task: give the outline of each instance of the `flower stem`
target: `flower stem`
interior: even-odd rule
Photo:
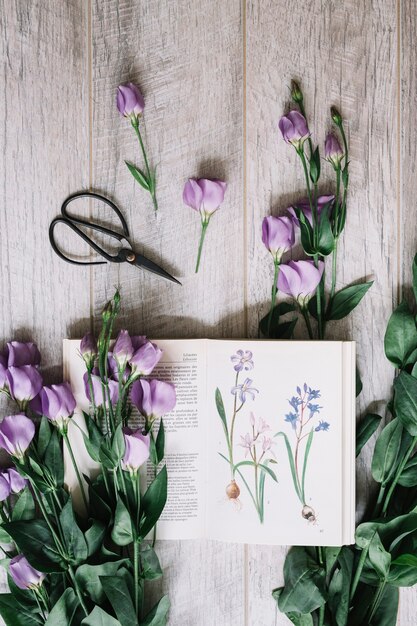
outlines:
[[[97,420],[97,408],[95,402],[94,388],[93,387],[91,372],[89,369],[87,372],[89,390],[90,394],[90,398],[91,406],[92,408],[95,421]]]
[[[277,283],[279,271],[280,262],[276,259],[274,261],[274,276],[272,288],[271,293],[271,304],[270,311],[268,319],[268,337],[270,337],[271,326],[274,307],[275,307],[277,292]],[[277,324],[278,326],[278,319]]]
[[[63,433],[63,438],[68,451],[70,456],[73,467],[76,474],[80,489],[83,500],[85,507],[87,513],[88,511],[88,501],[86,495],[84,486],[76,461],[72,448],[68,435],[67,431],[68,430],[64,429],[62,435]]]
[[[134,589],[135,611],[138,618],[139,616],[139,545],[137,540],[135,540],[133,545],[134,557]]]
[[[314,339],[313,331],[312,328],[310,320],[308,311],[305,307],[301,307],[301,311],[306,324],[307,329],[309,336],[310,339]]]
[[[202,250],[205,237],[205,236],[209,222],[208,220],[202,220],[202,228],[198,249],[197,261],[196,264],[195,273],[198,273],[200,264]]]
[[[79,600],[83,610],[86,616],[88,616],[88,611],[85,604],[83,597],[76,579],[75,576],[74,571],[71,565],[68,565],[68,571],[76,594]]]
[[[139,122],[131,122],[138,138],[142,153],[145,165],[150,194],[152,199],[155,212],[158,210],[158,207],[154,185],[154,183],[150,169],[146,153],[141,134],[139,128]]]
[[[406,453],[398,467],[385,499],[384,504],[382,510],[382,514],[385,515],[387,511],[389,503],[395,488],[402,473],[407,462],[415,447],[417,443],[417,435],[412,440],[412,441]]]

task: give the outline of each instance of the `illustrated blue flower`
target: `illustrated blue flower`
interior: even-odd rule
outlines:
[[[247,371],[253,369],[254,365],[253,360],[253,352],[249,351],[238,350],[235,355],[232,355],[231,358],[232,363],[234,363],[234,369],[236,372],[240,372],[243,370]]]
[[[324,421],[320,421],[318,425],[315,429],[316,432],[323,430],[324,431],[328,431],[330,426],[330,424]]]
[[[294,396],[290,399],[292,400],[288,400],[289,403],[292,408],[298,413],[298,407],[302,404],[302,400],[300,397]]]
[[[308,403],[307,407],[310,411],[309,419],[311,419],[315,414],[320,412],[320,410],[324,407],[322,407],[317,404]]]
[[[317,399],[321,397],[320,390],[314,390],[310,388],[312,387],[308,387],[308,401],[309,403],[312,399],[313,400]]]
[[[298,418],[297,414],[293,413],[287,413],[289,414],[285,415],[285,421],[291,424],[292,427],[295,431],[296,427]]]
[[[240,400],[243,404],[246,400],[248,395],[253,399],[255,398],[255,394],[259,392],[256,388],[252,387],[253,381],[248,378],[241,384],[236,386],[231,389],[231,393],[234,395],[238,395]]]

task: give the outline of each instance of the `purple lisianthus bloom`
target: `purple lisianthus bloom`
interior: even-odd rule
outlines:
[[[323,431],[328,431],[330,426],[330,424],[324,421],[320,421],[318,425],[315,429],[316,432]]]
[[[262,241],[273,257],[275,262],[280,262],[283,254],[289,250],[294,244],[295,238],[293,221],[290,217],[284,216],[281,217],[270,216],[263,218],[262,227]]]
[[[253,399],[255,398],[255,394],[258,393],[258,390],[252,386],[253,381],[247,377],[242,384],[235,386],[230,390],[233,395],[238,395],[240,400],[242,403],[246,402],[247,396],[251,397]]]
[[[126,427],[123,429],[125,445],[125,451],[121,462],[123,469],[128,471],[133,475],[135,475],[140,467],[146,462],[150,454],[150,434],[143,434],[140,430],[132,431],[130,428]]]
[[[9,480],[7,475],[5,472],[1,472],[0,475],[0,502],[2,502],[8,498],[11,492],[11,489]]]
[[[286,143],[293,145],[298,151],[301,150],[306,139],[311,136],[305,117],[299,112],[294,110],[283,116],[279,121],[279,128]]]
[[[234,369],[236,372],[240,372],[243,370],[247,371],[253,369],[254,365],[253,360],[253,353],[250,351],[237,350],[235,355],[231,356],[231,360],[234,365]]]
[[[95,407],[103,406],[103,404],[108,405],[108,400],[107,393],[105,394],[103,403],[103,390],[100,376],[92,373],[91,378],[92,385],[93,389]],[[118,400],[118,382],[110,379],[109,378],[108,383],[109,387],[110,399],[112,405],[116,405]],[[85,392],[87,397],[90,402],[92,402],[87,371],[83,377]]]
[[[82,339],[80,343],[80,352],[83,359],[88,369],[92,369],[95,360],[97,356],[97,344],[93,334],[89,331]]]
[[[176,397],[175,386],[171,383],[154,379],[150,380],[140,380],[135,382],[132,387],[131,398],[132,403],[137,407],[140,413],[144,416],[147,421],[151,423],[156,419],[170,412],[175,407],[176,401]]]
[[[146,336],[144,335],[132,335],[131,338],[132,346],[135,353],[142,345],[146,344],[148,340]]]
[[[227,188],[227,183],[217,179],[198,179],[190,178],[185,184],[183,192],[183,200],[186,205],[200,213],[202,220],[208,222],[213,213],[218,209],[224,200],[225,192]]]
[[[7,370],[7,356],[3,354],[0,354],[0,391],[5,391],[8,389]]]
[[[22,342],[12,341],[7,343],[8,351],[8,359],[7,363],[8,367],[12,366],[19,367],[26,365],[39,365],[41,360],[41,356],[38,348],[36,344],[32,342]]]
[[[45,573],[40,572],[31,566],[23,554],[20,554],[11,559],[9,566],[9,573],[15,584],[21,589],[25,590],[30,589],[32,590],[40,587],[46,575]]]
[[[121,330],[118,335],[115,342],[113,349],[112,355],[119,369],[123,372],[126,368],[127,364],[133,356],[134,351],[131,339],[129,334],[127,330]]]
[[[301,209],[307,220],[313,225],[313,221],[311,208],[310,203],[308,199],[304,199],[299,202],[295,204],[287,209],[287,213],[289,214],[292,221],[295,226],[299,226],[299,220],[295,211],[295,208]],[[324,207],[330,203],[333,203],[334,199],[334,195],[325,195],[317,197],[317,214],[319,219]]]
[[[137,121],[143,112],[145,105],[144,99],[138,87],[134,83],[131,82],[123,84],[118,87],[117,94],[117,106],[119,113],[125,117],[129,117],[131,121],[137,123]]]
[[[27,480],[21,476],[17,470],[11,467],[4,471],[4,476],[6,476],[10,486],[11,493],[16,494],[21,492],[27,485]]]
[[[330,162],[333,166],[335,170],[339,170],[341,162],[345,155],[336,136],[332,134],[328,134],[325,140],[325,159]]]
[[[287,264],[281,265],[277,283],[279,291],[293,297],[302,308],[306,307],[308,302],[311,298],[319,285],[324,269],[324,263],[320,260],[317,269],[313,261],[303,260],[299,261],[291,261]]]
[[[156,345],[149,341],[147,341],[138,348],[129,361],[132,371],[133,376],[144,376],[149,375],[162,357],[162,351]]]
[[[23,458],[25,453],[31,442],[35,434],[35,427],[33,422],[23,414],[18,414],[5,417],[0,424],[0,448],[5,449],[10,455],[19,459]]]
[[[35,365],[25,365],[20,367],[16,367],[12,366],[8,368],[7,375],[8,387],[12,398],[21,406],[33,399],[39,392],[42,387],[42,377]]]
[[[73,415],[76,406],[76,402],[69,383],[64,382],[60,384],[42,387],[37,399],[38,402],[35,410],[46,417],[60,430],[65,429],[69,420]]]

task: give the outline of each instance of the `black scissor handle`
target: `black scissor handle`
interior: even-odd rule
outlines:
[[[116,214],[120,220],[125,238],[129,238],[129,230],[126,221],[118,207],[108,198],[94,192],[83,191],[75,193],[66,198],[61,207],[61,212],[64,218],[74,223],[85,226],[103,233],[114,237],[116,233],[112,230],[84,219],[70,215],[67,210],[68,205],[73,201],[84,197],[96,199],[108,205]]]

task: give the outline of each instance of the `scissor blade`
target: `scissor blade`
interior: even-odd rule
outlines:
[[[169,280],[177,284],[181,285],[181,282],[179,281],[161,267],[146,257],[139,254],[135,254],[135,258],[134,265],[135,265]]]

